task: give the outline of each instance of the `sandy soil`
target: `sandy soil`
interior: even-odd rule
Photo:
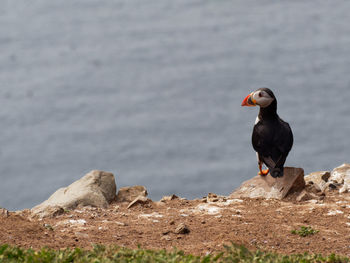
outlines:
[[[185,200],[179,199],[163,202],[150,202],[127,209],[127,204],[111,204],[108,209],[84,208],[66,212],[54,218],[34,219],[27,210],[15,212],[0,216],[0,243],[6,243],[26,248],[32,247],[36,249],[46,246],[52,248],[80,247],[88,248],[97,243],[108,245],[115,245],[135,248],[139,245],[144,248],[161,249],[165,248],[170,250],[174,247],[196,255],[214,252],[222,249],[223,244],[230,244],[231,241],[237,244],[242,244],[252,249],[259,249],[284,253],[300,253],[307,252],[327,254],[334,253],[350,256],[350,194],[337,195],[333,194],[320,201],[313,200],[299,203],[273,200],[251,199],[231,199],[212,202],[205,202],[201,200]],[[320,232],[311,236],[301,237],[291,233],[291,230],[300,228],[300,226],[310,226]],[[189,228],[190,232],[186,234],[178,234],[174,231],[181,222]]]

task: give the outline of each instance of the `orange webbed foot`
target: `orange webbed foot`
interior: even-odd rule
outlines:
[[[259,163],[258,167],[259,165],[259,170],[258,175],[265,176],[269,173],[269,169],[264,170],[263,168],[262,170],[262,163]]]
[[[269,173],[269,169],[263,170],[260,169],[259,173],[258,174],[262,176],[265,176]]]

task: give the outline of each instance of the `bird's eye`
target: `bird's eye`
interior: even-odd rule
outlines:
[[[260,93],[259,91],[258,96],[261,97],[263,96],[261,91]]]

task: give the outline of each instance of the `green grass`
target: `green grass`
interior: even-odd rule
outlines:
[[[33,263],[38,262],[42,263],[49,262],[89,262],[93,263],[124,262],[134,262],[141,263],[154,262],[161,263],[165,262],[180,263],[198,263],[225,262],[240,262],[244,263],[253,262],[261,263],[278,262],[284,263],[293,262],[297,263],[320,262],[338,263],[345,262],[349,262],[348,258],[337,256],[333,254],[326,257],[319,255],[302,254],[294,255],[282,255],[273,253],[257,251],[253,252],[242,246],[233,245],[227,246],[223,252],[213,255],[202,256],[202,257],[190,255],[175,249],[169,252],[162,250],[129,249],[120,247],[108,247],[97,245],[91,250],[83,250],[78,248],[74,249],[58,250],[54,250],[46,248],[36,251],[31,249],[25,250],[7,245],[0,246],[0,262],[28,262]]]
[[[318,230],[315,230],[310,227],[302,226],[301,225],[300,230],[292,230],[291,233],[294,234],[298,235],[302,237],[307,237],[305,236],[313,235],[319,232]]]

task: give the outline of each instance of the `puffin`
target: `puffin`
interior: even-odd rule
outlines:
[[[271,176],[275,178],[283,176],[284,164],[289,153],[293,145],[293,134],[289,124],[280,118],[277,113],[277,101],[273,92],[267,88],[260,88],[245,97],[241,105],[242,106],[259,106],[260,110],[253,129],[252,138],[252,145],[257,154],[258,162],[259,175],[264,176],[270,173]],[[262,169],[264,163],[268,169]]]

